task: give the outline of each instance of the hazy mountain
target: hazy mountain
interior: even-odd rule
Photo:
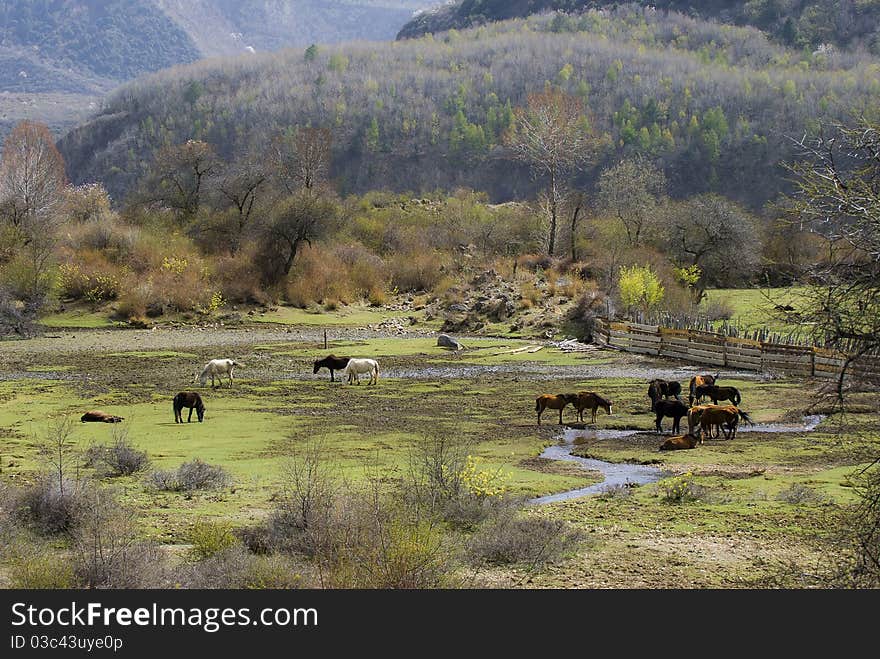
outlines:
[[[632,0],[635,4],[661,11],[671,10],[692,16],[736,25],[757,27],[779,42],[790,46],[815,48],[822,44],[832,44],[839,47],[868,49],[880,55],[880,0],[703,0],[698,2],[683,0]],[[400,30],[398,38],[411,38],[433,33],[476,26],[491,22],[552,11],[566,12],[576,14],[590,8],[611,8],[627,3],[599,0],[458,0],[419,13]]]
[[[0,0],[0,141],[13,123],[24,117],[48,122],[56,132],[83,116],[82,109],[120,83],[149,72],[207,57],[274,50],[284,47],[355,40],[391,40],[416,9],[429,5],[431,0]],[[69,113],[63,112],[64,103],[47,113],[63,94],[72,94]]]

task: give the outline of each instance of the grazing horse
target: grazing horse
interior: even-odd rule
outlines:
[[[697,405],[690,408],[688,411],[687,419],[688,423],[688,432],[692,433],[696,432],[700,434],[698,427],[700,426],[701,416],[704,411],[713,407],[713,405]],[[719,437],[721,430],[719,426],[714,426],[714,435],[710,431],[707,437]]]
[[[84,413],[81,417],[81,422],[93,422],[116,423],[121,422],[125,417],[111,415],[105,412],[98,410],[92,410]]]
[[[326,368],[330,371],[331,377],[331,382],[335,382],[334,375],[334,370],[343,370],[349,362],[349,357],[338,357],[332,354],[314,362],[313,374],[317,374],[321,368]]]
[[[701,385],[696,388],[694,394],[697,400],[707,397],[711,399],[713,404],[717,405],[719,400],[728,400],[734,405],[738,406],[741,401],[741,395],[737,388],[730,386],[718,387],[720,386],[714,385]]]
[[[231,389],[233,382],[233,371],[236,366],[242,366],[232,359],[213,359],[206,364],[198,378],[201,385],[206,387],[207,377],[211,377],[211,387],[215,388],[215,376],[219,384],[222,388],[222,375],[227,373]]]
[[[662,433],[661,421],[663,417],[669,417],[673,419],[672,433],[677,435],[680,431],[680,419],[688,414],[688,408],[682,401],[662,399],[656,402],[654,411],[656,412],[655,425],[657,433]]]
[[[702,385],[714,385],[719,376],[717,372],[714,376],[707,374],[696,375],[691,378],[689,384],[689,405],[693,406],[695,398],[696,398],[695,393],[696,388]]]
[[[577,420],[583,422],[583,414],[584,410],[589,408],[591,411],[591,423],[596,423],[597,410],[600,406],[605,410],[608,415],[612,415],[612,401],[609,400],[594,392],[581,391],[577,393],[576,398],[573,403],[577,411]]]
[[[654,406],[658,400],[672,396],[680,400],[681,384],[676,381],[669,381],[661,379],[655,379],[649,382],[648,395],[652,402],[651,409],[654,412]]]
[[[563,394],[555,395],[545,394],[536,398],[537,425],[541,426],[541,416],[546,408],[559,410],[559,424],[563,424],[562,417],[562,411],[566,405],[571,404],[576,405],[578,400],[578,394]]]
[[[189,412],[187,422],[190,422],[194,408],[197,412],[198,422],[202,422],[204,418],[205,406],[200,395],[196,392],[180,392],[174,396],[173,405],[175,419],[175,423],[183,423],[182,416],[182,408],[189,408]]]
[[[672,450],[691,449],[695,448],[700,439],[698,436],[688,433],[689,434],[667,438],[659,447],[659,451]]]
[[[379,372],[378,362],[376,360],[363,358],[350,358],[343,370],[343,374],[347,376],[349,385],[353,380],[360,385],[359,375],[369,373],[370,377],[369,384],[376,384],[378,380]]]
[[[729,440],[735,438],[738,424],[740,419],[751,425],[753,423],[748,414],[734,406],[715,406],[713,405],[702,411],[700,418],[700,435],[702,444],[703,435],[710,436],[711,427],[714,425],[720,427],[724,434],[725,438]]]

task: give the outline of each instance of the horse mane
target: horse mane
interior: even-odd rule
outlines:
[[[591,392],[601,404],[605,406],[609,406],[611,405],[611,401],[610,401],[599,394],[595,392]]]

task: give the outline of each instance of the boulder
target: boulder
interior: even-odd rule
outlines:
[[[458,351],[463,349],[463,346],[456,340],[446,334],[439,334],[437,341],[437,345],[440,347],[446,348]]]

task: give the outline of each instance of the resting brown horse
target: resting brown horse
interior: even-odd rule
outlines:
[[[536,399],[537,425],[540,426],[541,416],[545,409],[552,409],[559,410],[559,424],[563,424],[562,417],[562,412],[565,406],[569,404],[577,404],[578,394],[566,394],[552,395],[546,394],[540,396]]]
[[[577,420],[583,422],[583,413],[585,409],[591,409],[591,423],[596,423],[597,410],[600,406],[605,410],[608,415],[612,415],[612,401],[605,398],[594,392],[581,391],[577,393],[576,398],[573,404],[577,410]]]
[[[111,415],[105,412],[98,410],[91,410],[83,414],[81,418],[81,422],[94,422],[117,423],[123,421],[124,417]]]
[[[659,451],[672,450],[691,449],[695,448],[700,438],[692,434],[688,433],[689,434],[669,438],[660,445]]]
[[[350,358],[346,357],[337,357],[331,354],[331,355],[315,361],[314,364],[313,373],[317,374],[321,368],[326,368],[330,371],[331,377],[331,382],[335,382],[334,375],[334,370],[343,370],[347,365]]]
[[[741,395],[737,388],[732,386],[725,386],[721,387],[713,384],[714,385],[701,385],[696,387],[694,394],[696,400],[700,400],[705,397],[711,399],[713,404],[717,405],[719,400],[728,400],[734,405],[739,405],[741,401]]]
[[[689,388],[689,405],[693,407],[696,396],[695,393],[696,388],[703,385],[714,385],[719,376],[717,372],[714,376],[707,374],[702,374],[694,376],[690,379]]]
[[[197,413],[198,421],[202,423],[206,408],[200,396],[197,392],[180,392],[173,398],[173,406],[175,419],[175,423],[183,423],[182,412],[182,408],[189,408],[189,412],[187,422],[190,422],[194,408]]]

